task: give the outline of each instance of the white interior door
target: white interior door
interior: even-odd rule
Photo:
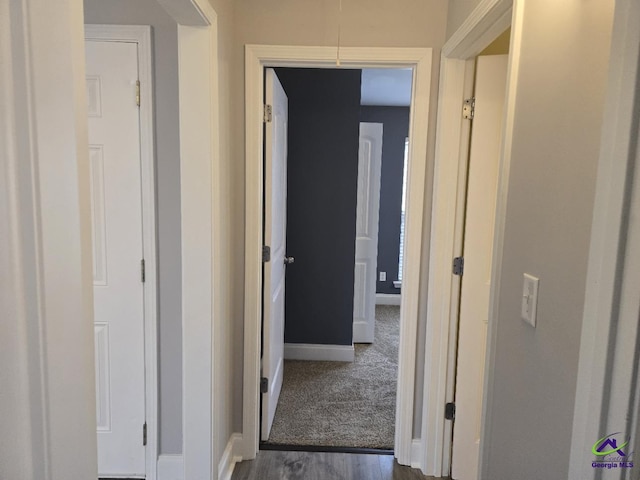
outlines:
[[[287,145],[288,113],[288,98],[274,70],[266,69],[266,103],[272,107],[271,120],[266,123],[265,140],[265,170],[264,177],[265,199],[265,221],[264,232],[265,244],[271,248],[271,260],[264,263],[263,312],[263,326],[262,377],[268,379],[268,389],[262,396],[261,436],[264,441],[268,439],[274,417],[283,379],[285,295],[286,251]]]
[[[378,235],[381,167],[382,157],[383,125],[379,123],[369,123],[362,122],[360,125],[359,142],[357,197],[356,239],[355,260],[353,326],[353,343],[370,343],[374,341]]]
[[[464,272],[462,277],[455,400],[456,409],[453,439],[452,478],[459,480],[478,480],[478,469],[486,339],[488,319],[494,222],[504,105],[506,91],[507,55],[478,56],[476,72],[475,95],[475,113],[473,121],[470,148],[464,243]]]
[[[86,56],[91,187],[94,281],[94,312],[97,412],[98,460],[99,477],[145,477],[145,448],[143,444],[143,427],[145,420],[144,320],[141,262],[143,258],[139,114],[136,102],[136,84],[138,77],[137,43],[86,41]]]

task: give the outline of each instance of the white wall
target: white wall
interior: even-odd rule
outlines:
[[[508,193],[503,258],[497,315],[491,320],[497,324],[497,341],[493,374],[491,417],[484,440],[488,454],[482,478],[494,480],[511,479],[567,478],[590,232],[608,65],[614,1],[550,0],[527,0],[525,4],[519,74]],[[536,329],[531,328],[520,319],[523,272],[530,273],[540,278]]]
[[[148,25],[152,26],[155,102],[154,106],[156,147],[158,263],[159,329],[159,432],[160,440],[159,453],[164,454],[182,453],[182,375],[181,278],[180,157],[178,105],[178,61],[177,24],[159,5],[155,0],[84,0],[85,23]]]

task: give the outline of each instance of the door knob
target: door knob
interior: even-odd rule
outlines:
[[[292,256],[288,257],[285,257],[284,260],[284,265],[293,264],[295,260],[296,259]]]

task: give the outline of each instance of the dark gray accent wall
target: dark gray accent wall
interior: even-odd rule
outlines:
[[[280,69],[275,70],[289,98],[287,221],[287,254],[295,257],[295,263],[288,267],[286,281],[285,343],[352,345],[356,208],[359,137],[361,72],[357,70],[311,69]]]
[[[402,188],[405,140],[408,135],[410,111],[409,107],[361,106],[361,122],[383,123],[383,136],[381,182],[379,216],[379,222],[376,293],[399,294],[401,290],[394,287],[393,282],[398,276],[399,245],[401,216]],[[379,281],[379,274],[382,270],[387,273],[387,280],[383,282]]]

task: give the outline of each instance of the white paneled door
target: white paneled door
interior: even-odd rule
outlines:
[[[353,343],[370,343],[374,341],[378,235],[379,205],[382,155],[383,125],[379,123],[360,123],[358,166],[356,236],[354,284]]]
[[[286,257],[287,155],[288,100],[285,92],[274,70],[266,69],[266,104],[271,107],[271,113],[267,115],[265,138],[265,168],[264,179],[265,199],[264,242],[270,249],[270,260],[264,263],[263,310],[263,342],[261,374],[267,381],[267,391],[262,394],[262,415],[261,436],[263,441],[267,441],[271,429],[283,380],[285,296],[285,278],[287,262],[294,259]]]
[[[464,234],[464,268],[461,291],[455,402],[456,406],[453,440],[452,478],[456,480],[478,480],[478,471],[485,354],[489,307],[489,299],[497,187],[507,75],[507,55],[478,56],[475,89],[475,113],[472,126]]]
[[[86,41],[86,56],[89,128],[91,209],[92,215],[95,349],[97,406],[98,467],[100,477],[145,477],[145,447],[142,442],[145,419],[144,320],[142,263],[143,258],[139,111],[137,104],[138,56],[136,43],[97,41]]]

